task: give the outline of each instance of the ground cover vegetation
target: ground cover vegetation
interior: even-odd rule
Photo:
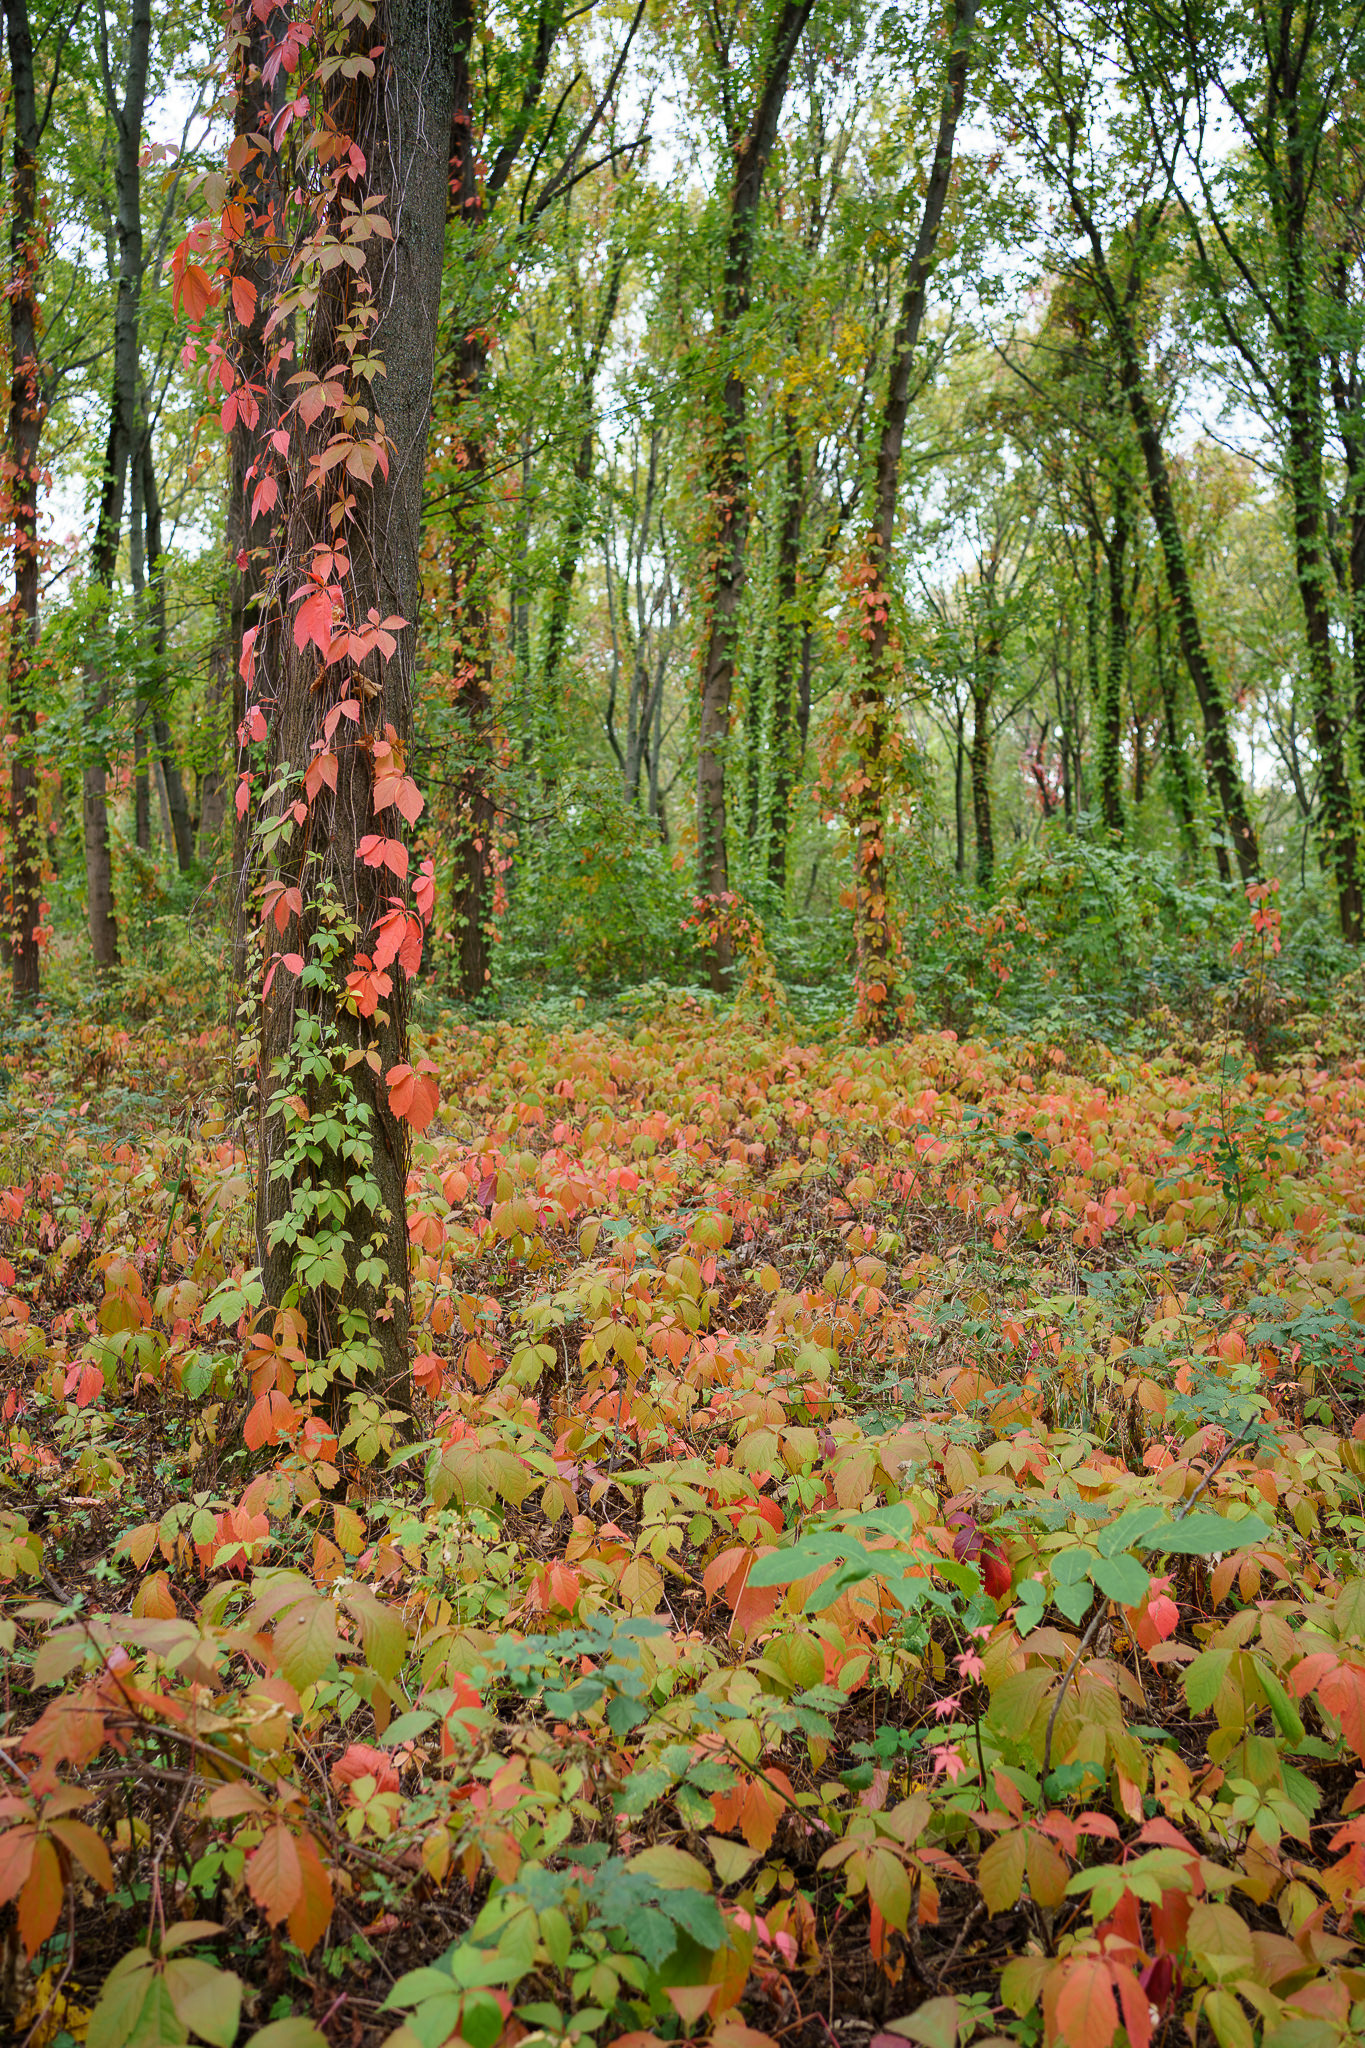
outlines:
[[[1365,2034],[1365,421],[1365,12],[1350,4],[794,0],[477,7],[472,0],[267,0],[155,16],[147,0],[4,0],[7,186],[3,918],[8,964],[0,1102],[0,2029],[35,2048],[516,2048],[522,2043],[898,2048],[1336,2048]]]

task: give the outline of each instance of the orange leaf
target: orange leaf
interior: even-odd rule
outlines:
[[[35,1826],[29,1823],[7,1829],[0,1837],[0,1904],[6,1903],[14,1897],[28,1880],[32,1867],[37,1838]]]
[[[191,323],[198,324],[212,305],[216,303],[217,295],[207,273],[200,265],[186,262],[178,275],[173,292],[173,311],[183,311]]]
[[[250,280],[241,276],[233,276],[231,287],[231,294],[234,313],[239,323],[244,326],[249,326],[254,318],[257,304],[257,286]]]
[[[388,838],[378,834],[366,834],[357,843],[357,856],[370,868],[385,866],[401,881],[407,877],[409,861],[407,849],[400,840]]]
[[[317,755],[309,765],[305,773],[305,793],[311,802],[323,785],[335,792],[337,787],[338,761],[335,752],[328,750]]]
[[[18,1926],[29,1959],[54,1931],[61,1912],[64,1890],[60,1861],[54,1844],[48,1837],[39,1837],[36,1843],[31,1871],[18,1900]]]
[[[268,1829],[258,1847],[247,1860],[245,1873],[248,1890],[270,1925],[277,1925],[293,1912],[304,1896],[304,1879],[298,1843],[287,1827],[278,1822]]]
[[[296,1844],[302,1887],[300,1898],[287,1917],[290,1937],[306,1955],[326,1931],[333,1912],[333,1893],[329,1875],[311,1835],[302,1833]]]
[[[276,1389],[262,1394],[249,1411],[244,1428],[244,1439],[249,1449],[255,1450],[274,1443],[293,1432],[297,1425],[298,1417],[292,1405],[283,1393]]]
[[[1064,1965],[1065,1980],[1057,1996],[1052,2030],[1054,2039],[1066,2044],[1066,2048],[1108,2048],[1118,2027],[1118,2011],[1109,1969],[1104,1962],[1091,1958],[1081,1957]]]
[[[326,655],[330,647],[333,607],[330,591],[324,588],[315,588],[306,595],[296,614],[293,631],[296,646],[301,652],[311,641]]]
[[[373,1778],[378,1792],[393,1792],[399,1789],[399,1775],[389,1754],[370,1745],[353,1742],[332,1767],[331,1776],[334,1787],[339,1790],[364,1777]]]
[[[435,1076],[435,1069],[431,1062],[423,1061],[417,1072],[405,1063],[397,1064],[385,1076],[389,1091],[390,1109],[395,1116],[407,1120],[416,1133],[422,1132],[432,1120],[439,1105],[439,1089]]]

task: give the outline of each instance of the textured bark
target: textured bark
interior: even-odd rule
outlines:
[[[854,732],[859,754],[859,788],[855,803],[855,936],[861,982],[884,991],[875,1003],[867,1003],[869,1035],[876,1039],[887,1030],[896,1006],[894,946],[887,863],[891,780],[888,750],[893,733],[889,696],[890,570],[904,438],[909,411],[911,380],[951,177],[957,127],[964,104],[978,0],[954,0],[949,54],[935,146],[918,231],[904,281],[876,455],[873,515],[865,545],[864,648],[854,708]]]
[[[193,863],[194,841],[183,779],[174,756],[172,739],[163,704],[167,628],[160,497],[150,433],[144,435],[139,453],[148,599],[148,628],[153,680],[151,704],[152,731],[161,790],[170,824],[170,833],[180,873],[185,873]]]
[[[121,535],[128,474],[137,436],[139,385],[140,303],[143,263],[141,204],[142,123],[151,43],[151,0],[132,0],[123,102],[115,103],[106,69],[106,106],[115,128],[115,175],[117,274],[111,400],[89,579],[102,609],[106,609],[112,590]],[[108,765],[105,726],[112,701],[112,678],[96,657],[87,663],[85,677],[86,756],[83,774],[83,815],[88,916],[94,965],[102,973],[117,964],[118,955],[107,800]],[[98,18],[103,51],[104,15]],[[92,637],[98,645],[97,623]]]
[[[1164,610],[1158,600],[1153,625],[1156,675],[1162,708],[1163,745],[1168,797],[1175,810],[1183,848],[1191,867],[1197,862],[1199,846],[1196,807],[1190,767],[1182,741],[1179,723],[1177,675],[1166,658]]]
[[[262,665],[266,674],[275,673],[280,626],[278,607],[269,604],[270,543],[283,511],[264,509],[253,518],[251,507],[256,490],[275,462],[268,450],[268,435],[279,424],[280,396],[275,378],[269,374],[265,330],[280,270],[271,245],[283,246],[283,201],[278,154],[264,146],[252,154],[240,177],[238,191],[250,224],[235,254],[235,270],[255,291],[254,311],[245,323],[234,317],[233,340],[238,367],[260,410],[254,427],[239,410],[230,435],[226,541],[228,583],[225,616],[226,645],[215,664],[209,716],[219,726],[214,739],[233,766],[225,769],[221,757],[210,761],[201,800],[200,847],[206,851],[218,839],[249,754],[244,734],[245,687],[239,668],[244,636],[253,627],[268,646]],[[240,38],[234,132],[240,138],[264,137],[292,90],[282,68],[268,88],[261,70],[288,17],[275,9],[263,22],[248,8],[234,23]],[[248,904],[252,884],[250,811],[232,801],[230,900],[233,937],[233,985],[245,987]]]
[[[1157,418],[1146,387],[1141,352],[1132,314],[1133,289],[1122,295],[1115,285],[1098,228],[1074,178],[1068,177],[1068,194],[1077,225],[1090,244],[1092,274],[1103,304],[1118,360],[1120,381],[1142,458],[1181,650],[1203,717],[1205,758],[1209,779],[1226,822],[1242,879],[1254,879],[1260,872],[1260,853],[1233,744],[1227,696],[1208,656]]]
[[[368,484],[347,480],[355,502],[347,530],[349,565],[341,582],[346,617],[354,626],[374,611],[406,620],[392,657],[366,656],[361,724],[340,723],[335,738],[337,788],[319,785],[304,823],[286,834],[272,858],[273,878],[301,889],[304,912],[300,951],[325,919],[329,892],[362,949],[392,890],[392,877],[356,858],[359,839],[372,831],[396,838],[404,828],[396,810],[375,811],[371,746],[390,726],[404,749],[411,739],[423,478],[433,390],[446,217],[453,40],[450,6],[422,0],[382,0],[364,43],[383,45],[374,80],[336,84],[339,117],[364,154],[367,170],[354,184],[357,203],[382,194],[395,239],[365,245],[377,317],[365,347],[384,364],[371,393],[388,441],[388,475],[376,467]],[[262,1110],[258,1142],[257,1246],[269,1301],[284,1303],[293,1282],[293,1254],[276,1230],[295,1191],[273,1170],[285,1147],[280,1083],[312,1093],[308,1113],[329,1103],[328,1083],[302,1079],[288,1067],[298,1013],[306,1005],[358,1055],[347,1078],[369,1123],[371,1179],[378,1185],[381,1282],[357,1277],[354,1237],[341,1296],[319,1288],[310,1315],[310,1348],[325,1357],[348,1306],[362,1309],[383,1355],[378,1388],[393,1406],[408,1404],[408,1249],[405,1223],[409,1128],[391,1112],[384,1076],[409,1053],[405,972],[394,963],[392,993],[368,1021],[343,1004],[341,978],[351,964],[345,947],[326,989],[308,988],[282,965],[268,984],[261,1019]],[[341,663],[320,675],[316,647],[298,648],[292,630],[279,638],[277,699],[269,729],[272,776],[302,773],[313,759],[328,707],[356,686]],[[321,495],[302,486],[306,470],[334,429],[326,415],[312,430],[295,434],[285,562],[296,582],[317,544],[333,538]],[[350,306],[349,272],[330,272],[314,313],[306,363],[318,375],[345,357],[338,334]],[[325,1187],[342,1192],[353,1165],[328,1149],[315,1171]],[[356,398],[368,405],[370,387],[356,379]]]
[[[585,418],[570,478],[570,494],[557,559],[541,655],[541,688],[549,714],[553,717],[569,623],[572,595],[593,504],[592,475],[596,433],[594,410],[595,385],[618,306],[624,272],[625,250],[618,247],[609,258],[606,282],[582,372],[579,396]]]
[[[793,789],[800,766],[796,743],[796,722],[800,667],[807,640],[798,612],[798,583],[804,508],[804,467],[794,408],[789,402],[783,413],[784,459],[777,570],[777,656],[774,672],[771,738],[772,776],[768,832],[768,877],[779,904],[785,897]]]
[[[140,687],[133,709],[134,807],[134,839],[139,852],[149,856],[151,848],[150,784],[147,745],[148,708],[143,691]],[[142,465],[136,454],[130,464],[129,574],[135,613],[141,623],[145,608],[146,579]]]
[[[792,62],[815,0],[781,0],[772,27],[758,94],[747,130],[735,143],[724,268],[714,337],[724,365],[708,477],[712,505],[714,566],[709,589],[702,670],[697,793],[698,893],[716,901],[729,894],[725,770],[736,665],[738,622],[745,581],[750,508],[750,486],[746,442],[747,387],[735,357],[738,330],[750,306],[759,209],[767,167],[775,144]],[[727,986],[732,964],[732,947],[723,919],[707,963],[714,988]]]
[[[1340,554],[1340,579],[1347,605],[1351,676],[1351,724],[1355,747],[1357,775],[1365,787],[1365,386],[1358,360],[1346,366],[1338,359],[1332,360],[1331,385],[1345,472],[1341,517],[1347,541]],[[1334,291],[1344,311],[1349,302],[1348,273],[1343,259],[1334,270]]]
[[[453,91],[449,128],[449,209],[462,255],[468,302],[458,307],[449,370],[459,468],[451,525],[449,558],[453,688],[461,721],[464,762],[457,779],[452,895],[457,989],[467,1001],[481,996],[491,980],[494,836],[497,817],[495,786],[499,768],[490,625],[490,562],[487,517],[491,484],[486,429],[480,413],[487,373],[492,315],[486,253],[478,245],[519,157],[537,112],[563,8],[542,3],[527,59],[520,105],[490,167],[485,168],[476,124],[475,43],[482,16],[475,0],[453,0]]]
[[[40,963],[37,933],[40,919],[41,861],[35,752],[36,710],[31,687],[39,621],[39,570],[37,516],[38,458],[45,407],[38,361],[38,154],[40,137],[27,0],[5,0],[14,149],[10,226],[9,330],[11,385],[6,447],[14,573],[7,675],[9,722],[15,738],[10,780],[10,893],[8,934],[14,999],[31,1000],[39,993]]]
[[[1115,479],[1111,526],[1104,539],[1108,601],[1107,631],[1099,706],[1098,762],[1101,815],[1105,828],[1121,842],[1124,832],[1120,747],[1123,684],[1128,651],[1129,626],[1127,588],[1127,557],[1133,522],[1132,497],[1127,477],[1120,472]]]
[[[986,649],[978,678],[972,685],[973,724],[970,763],[970,775],[976,854],[976,884],[984,892],[990,889],[994,877],[995,852],[990,781],[991,749],[991,712],[995,691],[994,687],[998,664],[998,650]]]
[[[1308,251],[1309,201],[1298,100],[1303,47],[1295,34],[1295,56],[1285,54],[1274,83],[1283,93],[1286,146],[1281,205],[1278,209],[1284,258],[1284,335],[1288,470],[1293,504],[1296,576],[1305,623],[1312,723],[1318,762],[1318,847],[1323,872],[1334,880],[1342,936],[1357,944],[1362,936],[1362,904],[1357,831],[1341,719],[1338,713],[1330,595],[1331,574],[1323,532],[1325,507],[1322,401],[1318,344],[1312,329]]]
[[[482,422],[478,416],[488,361],[487,337],[476,306],[472,322],[457,336],[450,362],[451,393],[460,441],[457,491],[451,525],[450,596],[454,635],[452,666],[457,705],[462,717],[465,764],[460,780],[454,854],[453,925],[456,937],[457,988],[466,1001],[481,996],[491,976],[491,861],[496,812],[493,786],[496,764],[486,525],[488,459]],[[459,232],[474,236],[484,225],[484,204],[473,133],[473,92],[470,72],[475,24],[473,7],[458,5],[450,191]]]

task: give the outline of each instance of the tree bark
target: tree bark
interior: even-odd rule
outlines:
[[[245,683],[241,670],[245,635],[253,630],[263,673],[275,673],[281,624],[278,604],[270,602],[271,541],[283,517],[284,459],[270,447],[269,436],[280,423],[281,404],[265,331],[279,274],[279,260],[270,252],[284,245],[284,198],[278,154],[269,141],[269,129],[290,95],[289,77],[281,68],[267,87],[262,71],[287,22],[283,9],[272,10],[263,21],[248,7],[234,21],[239,43],[234,126],[235,142],[248,153],[233,194],[245,209],[248,226],[236,249],[235,273],[249,288],[250,312],[244,321],[232,305],[232,337],[238,368],[250,402],[238,407],[230,435],[226,539],[227,571],[226,644],[210,694],[210,718],[220,726],[215,738],[226,757],[211,761],[203,785],[199,839],[201,853],[221,835],[231,799],[230,911],[233,936],[233,986],[244,990],[247,973],[248,900],[252,883],[252,821],[242,780],[249,770]],[[279,496],[269,503],[272,482]]]
[[[194,839],[183,780],[174,756],[172,739],[164,707],[167,637],[165,583],[161,523],[161,507],[150,430],[143,437],[139,453],[142,484],[141,491],[145,541],[144,553],[149,601],[148,622],[153,685],[151,696],[152,733],[179,872],[186,873],[194,861]]]
[[[990,783],[991,735],[990,717],[995,691],[994,686],[998,655],[994,659],[988,651],[982,666],[981,677],[972,684],[973,723],[970,774],[976,853],[976,884],[983,893],[990,889],[994,876],[995,853]]]
[[[1092,273],[1101,297],[1118,358],[1120,380],[1143,461],[1183,658],[1202,711],[1208,774],[1223,813],[1243,880],[1255,879],[1260,873],[1260,853],[1234,749],[1226,694],[1210,660],[1203,635],[1159,426],[1146,387],[1142,358],[1131,310],[1132,292],[1120,294],[1113,279],[1098,228],[1073,177],[1067,176],[1068,194],[1077,225],[1090,244]]]
[[[1196,809],[1189,765],[1180,733],[1177,694],[1177,676],[1166,660],[1164,612],[1158,591],[1154,605],[1153,629],[1156,675],[1162,710],[1164,756],[1167,773],[1167,793],[1176,814],[1182,844],[1190,867],[1196,866],[1199,848]]]
[[[1125,827],[1122,793],[1120,742],[1122,723],[1122,692],[1128,650],[1127,553],[1132,531],[1132,498],[1127,477],[1121,470],[1115,477],[1111,530],[1102,538],[1106,560],[1108,607],[1104,668],[1099,710],[1099,772],[1101,817],[1106,830],[1121,844]]]
[[[935,147],[918,230],[904,282],[876,454],[873,518],[864,546],[861,673],[853,704],[853,735],[859,763],[855,803],[855,930],[861,1010],[869,1037],[875,1041],[890,1032],[897,1007],[897,977],[887,855],[894,770],[892,713],[889,700],[890,574],[902,453],[909,410],[911,380],[952,172],[957,127],[964,104],[978,0],[954,0],[948,60]]]
[[[585,419],[571,474],[569,500],[558,553],[541,655],[541,691],[548,712],[553,714],[570,619],[572,595],[593,504],[592,469],[597,433],[594,406],[596,380],[619,302],[625,262],[625,249],[618,246],[609,257],[606,283],[582,373],[580,393]]]
[[[316,376],[346,377],[348,403],[365,409],[355,433],[383,431],[388,460],[364,481],[334,470],[327,496],[304,482],[335,428],[329,413],[294,434],[286,546],[291,589],[322,564],[338,633],[391,619],[394,645],[331,663],[296,629],[280,635],[278,694],[269,729],[272,782],[287,781],[271,807],[276,830],[265,880],[300,890],[304,913],[276,939],[273,919],[264,926],[270,946],[297,948],[308,966],[302,979],[280,958],[266,977],[260,1035],[262,1098],[258,1146],[257,1238],[267,1298],[276,1307],[308,1303],[309,1349],[320,1360],[349,1344],[348,1372],[398,1410],[408,1407],[408,1247],[405,1217],[409,1127],[393,1111],[386,1077],[409,1060],[405,970],[397,960],[373,1016],[359,1016],[344,983],[353,947],[357,971],[372,957],[377,926],[395,891],[394,874],[359,857],[362,836],[401,837],[403,819],[378,786],[379,748],[390,743],[389,767],[401,762],[411,739],[423,480],[432,400],[445,238],[454,39],[451,0],[380,0],[373,23],[357,27],[362,49],[381,46],[373,80],[333,78],[337,120],[365,159],[350,188],[357,204],[380,199],[394,238],[364,244],[375,319],[363,348],[384,366],[372,383],[346,368],[351,289],[344,266],[327,273],[312,319],[305,366]],[[344,1231],[345,1273],[310,1278],[310,1212],[319,1233]],[[320,1133],[313,1153],[304,1134],[324,1112],[358,1118],[362,1134],[345,1153]],[[307,771],[327,751],[336,782],[317,779],[302,823],[294,807]],[[329,512],[331,497],[349,505],[341,564]],[[346,1388],[333,1379],[334,1414]],[[357,1323],[366,1334],[357,1360]]]
[[[1296,576],[1305,623],[1312,722],[1318,762],[1318,843],[1323,872],[1334,877],[1341,934],[1352,943],[1362,938],[1362,903],[1357,830],[1341,722],[1338,712],[1329,587],[1331,573],[1323,536],[1325,502],[1322,405],[1318,344],[1311,327],[1307,252],[1309,199],[1298,105],[1300,42],[1295,34],[1296,58],[1285,53],[1277,82],[1283,87],[1286,151],[1280,224],[1284,255],[1284,325],[1289,477],[1293,504]]]
[[[7,683],[9,718],[15,741],[10,778],[10,919],[8,935],[14,1000],[32,1001],[40,989],[41,846],[39,826],[33,669],[39,629],[38,456],[46,408],[37,353],[39,257],[38,153],[41,140],[36,99],[33,48],[26,0],[5,0],[13,127],[13,179],[11,188],[9,314],[11,385],[6,451],[10,482],[14,592],[11,601]]]
[[[793,789],[800,765],[795,742],[796,704],[804,636],[798,612],[798,585],[804,509],[804,464],[793,403],[786,404],[783,416],[784,460],[777,571],[777,655],[774,672],[771,739],[772,775],[768,829],[768,878],[776,900],[780,904],[785,900]]]
[[[776,139],[792,62],[815,0],[780,0],[770,35],[760,87],[747,130],[735,144],[724,267],[715,334],[723,374],[714,424],[708,478],[712,507],[714,564],[708,594],[702,674],[697,784],[698,893],[721,913],[707,963],[713,988],[727,987],[734,958],[722,907],[729,894],[725,774],[750,518],[750,486],[746,441],[747,386],[736,355],[739,329],[750,306],[759,209],[766,171]]]
[[[151,43],[151,0],[132,0],[123,105],[115,102],[108,67],[103,11],[98,15],[106,104],[116,132],[115,167],[117,274],[111,402],[89,578],[102,616],[92,623],[92,636],[97,642],[112,592],[122,525],[128,472],[136,438],[139,389],[140,299],[143,265],[141,202],[142,123]],[[119,961],[107,797],[108,759],[106,723],[113,699],[108,663],[96,657],[87,662],[85,684],[86,759],[83,774],[83,813],[88,913],[93,957],[97,972],[107,971]]]

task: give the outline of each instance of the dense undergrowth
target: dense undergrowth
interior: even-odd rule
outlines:
[[[249,1164],[224,1113],[230,1047],[223,1027],[42,1018],[11,1038],[0,1203],[0,1645],[4,1652],[0,1825],[6,2025],[40,2042],[269,2044],[710,2040],[726,2048],[907,2038],[933,2048],[986,2040],[1330,2048],[1365,2028],[1365,1071],[1343,1011],[1294,1021],[1266,977],[1246,977],[1199,1031],[1154,1009],[1143,1042],[1118,1051],[1076,1034],[981,1038],[930,1029],[880,1050],[803,1035],[752,986],[730,1017],[668,991],[613,1023],[445,1022],[426,1034],[443,1099],[409,1182],[416,1341],[412,1432],[353,1408],[343,1444],[303,1397],[298,1331],[252,1302]]]

